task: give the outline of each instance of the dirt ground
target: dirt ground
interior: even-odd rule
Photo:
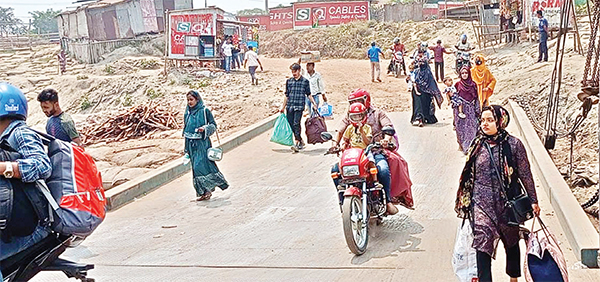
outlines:
[[[90,65],[70,61],[65,75],[57,75],[58,67],[56,57],[59,47],[55,45],[34,47],[33,51],[0,52],[0,80],[11,82],[24,90],[30,103],[29,125],[42,129],[47,119],[37,105],[36,96],[44,88],[54,88],[59,92],[62,107],[73,116],[80,130],[136,105],[152,102],[179,112],[178,119],[181,125],[185,104],[185,93],[191,89],[198,90],[216,118],[222,138],[249,125],[276,113],[283,102],[285,80],[291,76],[289,66],[298,58],[271,58],[260,56],[266,71],[257,73],[261,84],[257,86],[249,85],[250,78],[246,71],[235,71],[228,75],[220,71],[187,67],[171,68],[167,75],[162,74],[165,64],[155,51],[157,39],[137,49],[127,46],[110,53],[100,64]],[[550,63],[537,64],[537,43],[527,42],[481,51],[487,55],[488,64],[498,81],[492,103],[503,103],[508,97],[517,100],[526,110],[535,124],[543,126],[551,75],[554,64],[556,40],[550,40]],[[97,161],[107,187],[115,186],[182,156],[183,140],[179,129],[121,142],[89,144],[86,149]],[[372,94],[373,104],[387,111],[406,111],[411,109],[411,101],[404,78],[394,78],[385,74],[388,59],[383,59],[381,65],[383,83],[371,83],[369,61],[354,59],[326,59],[315,66],[324,78],[327,95],[337,117],[347,109],[346,95],[356,88],[364,88]],[[573,185],[574,194],[580,202],[585,202],[596,190],[595,185],[598,181],[597,162],[597,113],[593,110],[579,131],[574,148],[574,173],[571,180],[587,185]],[[580,102],[576,99],[583,70],[584,57],[573,52],[573,40],[569,38],[564,62],[561,107],[559,113],[559,130],[566,131],[578,113]],[[411,30],[419,28],[419,34],[402,29],[397,34],[414,44],[422,37],[432,45],[436,38],[442,38],[448,46],[456,35],[463,32],[471,34],[468,24],[450,21],[415,23]],[[569,139],[558,139],[556,149],[550,152],[560,170],[568,175]],[[584,46],[589,36],[589,25],[584,17],[579,21]],[[454,55],[446,55],[446,74],[457,78],[450,66],[454,60]],[[386,31],[375,36],[384,45],[396,31]],[[327,121],[330,129],[337,129],[337,120]],[[264,39],[265,51],[274,44]],[[302,31],[303,40],[312,39]],[[275,33],[266,37],[278,38]],[[406,45],[410,51],[416,46]]]

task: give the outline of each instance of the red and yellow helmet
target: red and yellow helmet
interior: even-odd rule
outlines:
[[[360,124],[365,124],[367,120],[367,113],[366,115],[367,110],[366,106],[359,102],[358,102],[351,104],[349,109],[348,112],[348,117],[350,121],[354,126],[358,126],[360,122]]]
[[[348,101],[351,105],[352,104],[356,102],[362,103],[367,109],[370,108],[370,104],[371,100],[370,95],[366,90],[362,89],[359,88],[354,91],[348,95]]]

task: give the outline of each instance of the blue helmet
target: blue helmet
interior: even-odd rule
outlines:
[[[24,120],[26,119],[28,110],[27,100],[25,96],[22,91],[18,88],[8,83],[4,82],[0,82],[0,118],[9,116]]]

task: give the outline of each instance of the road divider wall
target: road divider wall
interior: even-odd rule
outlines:
[[[598,233],[583,210],[552,160],[525,112],[515,101],[509,100],[507,108],[511,114],[523,139],[522,140],[528,151],[532,169],[539,175],[540,185],[548,196],[561,225],[570,244],[574,251],[577,258],[585,265],[589,267],[598,267],[599,234]]]

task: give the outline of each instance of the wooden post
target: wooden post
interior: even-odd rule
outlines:
[[[167,66],[169,61],[168,60],[169,49],[170,31],[170,26],[169,28],[170,23],[168,18],[169,16],[169,9],[165,10],[164,24],[165,30],[164,28],[165,44],[165,50],[164,54],[165,58],[164,63],[164,72],[165,80],[167,79],[168,73],[168,68]]]

